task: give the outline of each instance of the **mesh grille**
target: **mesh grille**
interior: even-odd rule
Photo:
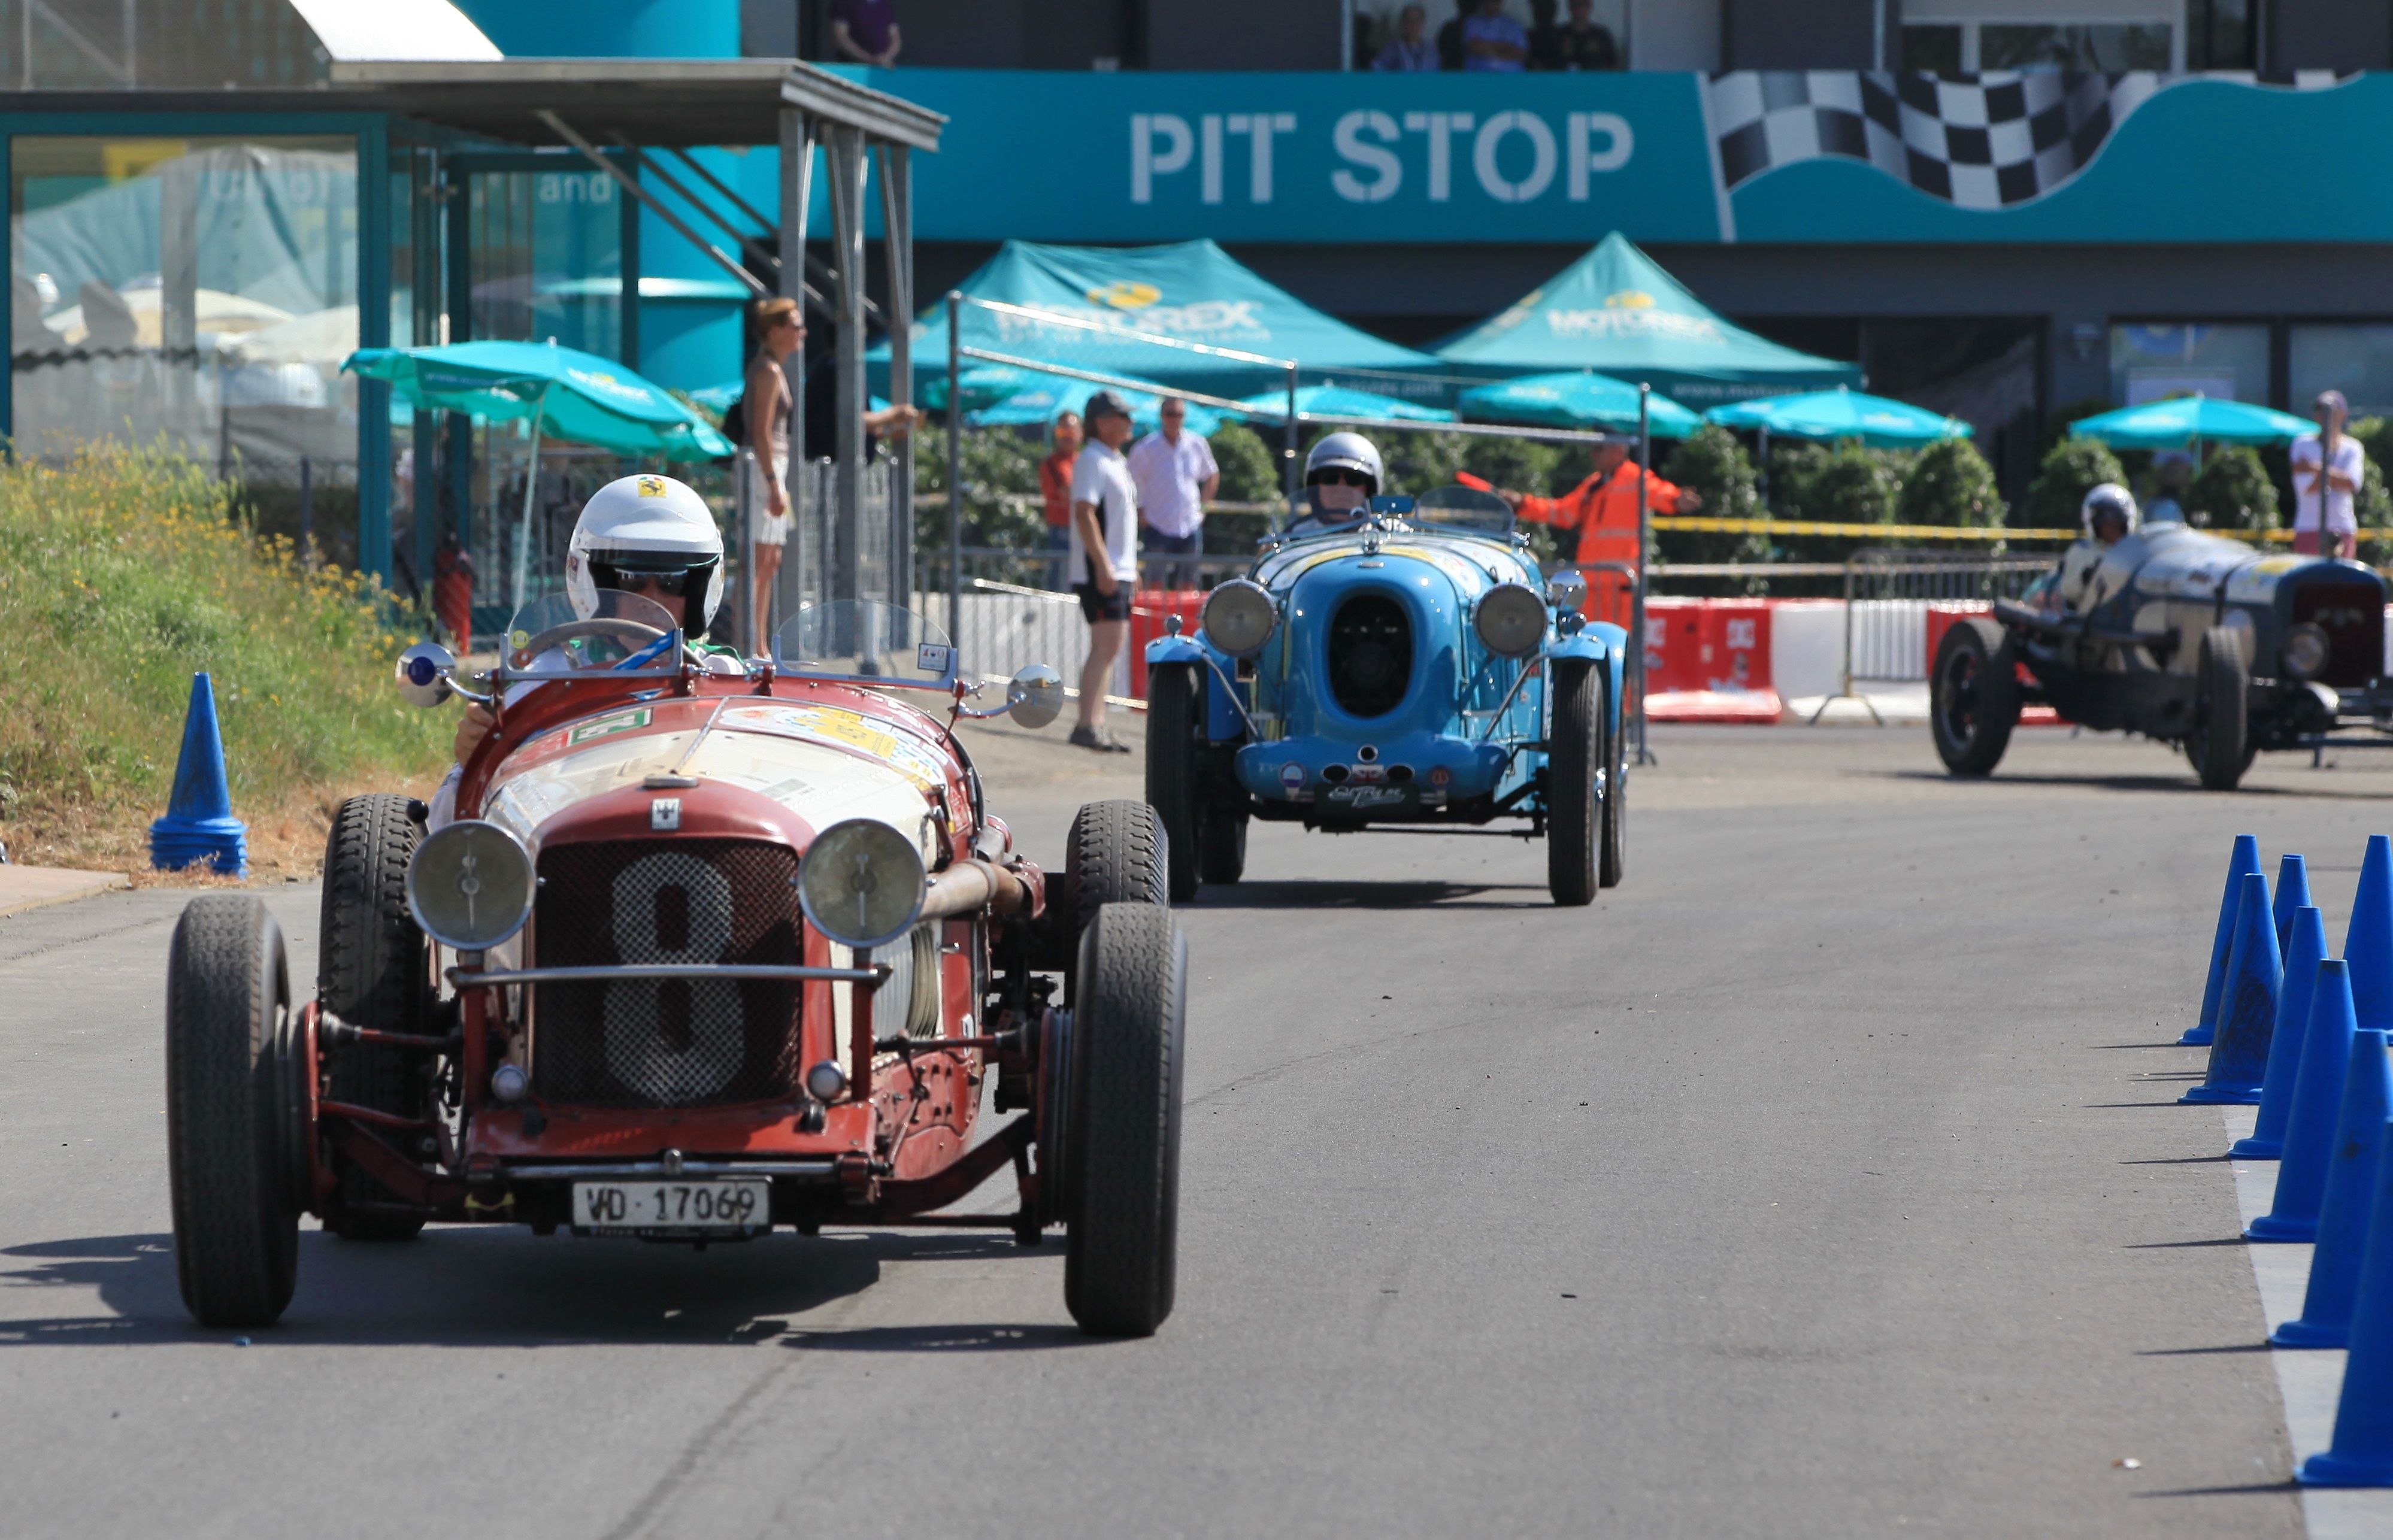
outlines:
[[[784,1098],[797,1084],[799,984],[693,979],[539,984],[535,1004],[534,1079],[539,1095],[555,1103],[608,1107],[705,1106]],[[785,847],[748,841],[679,839],[563,845],[542,852],[536,959],[543,967],[726,962],[792,965],[803,961],[794,892],[795,855]]]
[[[2328,637],[2331,648],[2327,664],[2318,682],[2339,687],[2364,687],[2380,671],[2382,659],[2383,599],[2374,584],[2313,583],[2305,585],[2294,594],[2291,616],[2295,624],[2306,621],[2319,625]],[[2255,659],[2255,672],[2277,672],[2276,659]]]
[[[1408,686],[1412,662],[1412,637],[1409,618],[1401,604],[1384,594],[1360,594],[1347,600],[1338,610],[1330,627],[1327,652],[1330,692],[1340,707],[1352,716],[1365,719],[1388,714],[1403,703]]]

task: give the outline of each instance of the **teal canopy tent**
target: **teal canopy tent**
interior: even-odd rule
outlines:
[[[1422,405],[1379,393],[1333,385],[1301,385],[1296,394],[1296,410],[1301,421],[1307,417],[1335,417],[1417,422],[1430,424],[1456,421],[1455,411]],[[1284,388],[1244,397],[1242,401],[1253,416],[1273,423],[1285,423],[1288,411],[1288,394]]]
[[[1466,420],[1576,429],[1596,428],[1634,433],[1640,423],[1640,392],[1634,385],[1590,372],[1570,372],[1530,375],[1472,387],[1461,393],[1457,403]],[[1649,398],[1650,431],[1657,437],[1684,437],[1695,432],[1702,421],[1695,413],[1657,392]]]
[[[2308,419],[2253,404],[2192,396],[2146,403],[2096,415],[2071,423],[2071,437],[2098,440],[2116,449],[2160,449],[2190,448],[2203,441],[2248,445],[2284,444],[2317,428]]]
[[[1109,388],[1129,406],[1134,429],[1143,434],[1159,428],[1159,405],[1170,390],[1159,384],[1146,391],[1104,386],[1068,377],[1022,371],[1020,388],[991,405],[975,411],[967,406],[966,421],[974,426],[1045,426],[1063,411],[1082,412],[1089,397],[1101,388]],[[1228,414],[1193,403],[1186,404],[1185,429],[1210,439]]]
[[[1972,437],[1973,429],[1968,423],[1892,399],[1841,388],[1743,401],[1713,409],[1704,414],[1709,422],[1734,428],[1761,430],[1775,436],[1819,440],[1856,439],[1872,448],[1912,448],[1950,438]]]
[[[1308,382],[1333,375],[1343,383],[1417,399],[1435,399],[1443,386],[1435,380],[1410,381],[1407,376],[1437,373],[1443,366],[1428,355],[1378,339],[1305,304],[1236,262],[1210,240],[1133,248],[1073,247],[1011,241],[958,287],[966,296],[1036,307],[1078,320],[1298,362]],[[1168,347],[969,306],[963,307],[963,344],[1021,359],[1129,376],[1233,398],[1287,384],[1285,370]],[[946,373],[948,344],[944,301],[922,310],[912,332],[911,351],[918,400]],[[890,355],[885,343],[868,353],[868,368],[877,386],[886,380]],[[965,359],[967,370],[987,361]]]
[[[1628,382],[1641,382],[1683,403],[1713,404],[1760,395],[1863,384],[1856,366],[1798,352],[1737,327],[1710,311],[1661,267],[1615,231],[1569,268],[1500,313],[1437,347],[1438,357],[1455,372],[1488,377],[1564,370],[1593,370]]]
[[[391,385],[395,392],[427,410],[464,411],[493,421],[529,420],[536,446],[542,433],[635,457],[657,455],[674,461],[712,460],[731,455],[734,447],[686,404],[618,362],[577,350],[536,343],[487,341],[409,349],[370,348],[351,353],[342,368]]]

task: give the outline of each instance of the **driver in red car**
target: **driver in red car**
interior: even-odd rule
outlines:
[[[569,542],[566,564],[566,590],[578,615],[586,620],[597,613],[599,590],[616,590],[651,600],[682,624],[689,648],[710,672],[735,674],[745,672],[738,650],[701,640],[722,613],[724,542],[711,511],[695,489],[669,476],[642,475],[620,478],[596,491],[583,506]],[[496,724],[491,711],[469,701],[456,729],[453,765],[434,797],[426,829],[439,829],[453,818],[455,794],[463,765]],[[535,668],[568,666],[561,654],[553,652],[532,661]],[[508,689],[509,704],[540,685],[519,681]]]

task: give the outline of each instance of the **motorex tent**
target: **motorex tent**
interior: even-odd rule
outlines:
[[[1437,354],[1453,372],[1492,377],[1531,372],[1589,369],[1631,383],[1645,382],[1663,394],[1696,408],[1744,398],[1863,384],[1856,366],[1808,355],[1756,335],[1715,315],[1658,265],[1616,231],[1570,267],[1500,313],[1437,347]]]
[[[1415,376],[1434,375],[1443,368],[1433,357],[1369,335],[1296,299],[1233,259],[1210,240],[1131,248],[1073,247],[1011,241],[958,287],[968,297],[1025,306],[1109,327],[1299,362],[1301,384],[1342,384],[1410,399],[1435,400],[1445,386]],[[965,305],[961,330],[964,345],[1034,361],[1134,377],[1232,398],[1287,385],[1285,370],[1164,346]],[[912,351],[917,399],[947,369],[948,344],[944,299],[922,311],[913,327]],[[867,355],[874,388],[885,387],[890,355],[885,342]]]

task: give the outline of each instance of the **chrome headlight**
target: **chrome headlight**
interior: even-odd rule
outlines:
[[[801,861],[797,881],[801,906],[808,921],[831,940],[857,949],[877,948],[896,939],[912,926],[922,908],[925,891],[925,869],[916,847],[894,827],[877,820],[857,817],[839,823],[817,835]]]
[[[1236,579],[1220,585],[1208,596],[1201,612],[1201,627],[1216,647],[1233,655],[1248,655],[1262,647],[1275,626],[1275,607],[1268,592],[1251,580]]]
[[[507,829],[484,820],[454,821],[430,835],[418,847],[409,866],[405,887],[410,911],[425,933],[442,944],[459,951],[485,951],[513,936],[530,918],[537,884],[532,860],[521,842]]]
[[[1482,642],[1493,652],[1507,657],[1523,656],[1536,649],[1545,635],[1547,620],[1546,604],[1536,592],[1522,583],[1509,582],[1491,587],[1481,598],[1473,614],[1473,627]]]
[[[2315,624],[2305,622],[2294,627],[2288,632],[2281,648],[2281,659],[2286,672],[2296,681],[2308,681],[2323,672],[2331,657],[2332,649],[2330,640],[2322,629]]]

